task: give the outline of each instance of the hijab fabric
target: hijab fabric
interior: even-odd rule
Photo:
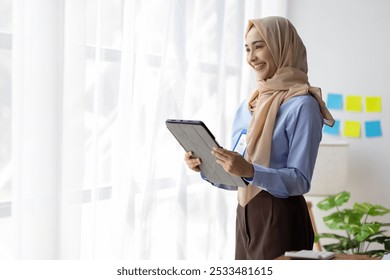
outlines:
[[[317,87],[311,87],[308,81],[306,49],[294,26],[287,19],[280,17],[268,17],[266,18],[249,20],[248,26],[245,35],[246,36],[251,28],[256,28],[264,39],[271,53],[277,67],[275,74],[270,79],[258,81],[257,89],[253,92],[248,101],[248,108],[253,114],[248,130],[247,139],[246,159],[251,162],[265,167],[269,167],[272,137],[277,114],[282,103],[293,97],[297,96],[310,94],[316,99],[320,106],[321,111],[325,124],[332,126],[334,125],[334,119],[326,107],[325,103],[322,99],[321,89]],[[238,200],[240,205],[244,207],[255,196],[262,190],[250,184],[246,187],[238,187]]]

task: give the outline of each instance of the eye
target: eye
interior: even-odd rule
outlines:
[[[255,44],[255,49],[260,49],[264,47],[264,45],[260,44],[256,45]]]
[[[249,48],[245,48],[245,50],[247,53],[251,51],[250,50]]]

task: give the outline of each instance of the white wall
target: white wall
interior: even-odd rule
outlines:
[[[312,85],[321,87],[325,96],[327,92],[338,92],[344,95],[377,96],[382,96],[382,113],[348,113],[344,110],[340,112],[332,111],[335,117],[341,120],[357,120],[361,121],[378,119],[381,121],[383,137],[377,138],[367,138],[363,133],[361,137],[357,139],[324,135],[323,141],[333,141],[346,140],[350,143],[346,190],[351,192],[351,202],[361,202],[365,201],[390,207],[390,186],[389,182],[390,164],[389,156],[390,110],[390,100],[388,96],[390,92],[390,34],[390,19],[389,15],[390,7],[390,0],[329,0],[325,1],[315,0],[290,0],[288,4],[288,17],[296,27],[306,46],[308,54],[309,72],[309,79]],[[317,220],[320,232],[322,228],[321,221]],[[388,214],[386,220],[390,219]]]

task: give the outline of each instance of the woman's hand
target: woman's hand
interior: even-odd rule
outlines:
[[[185,155],[184,159],[187,165],[190,169],[194,171],[199,172],[201,171],[199,167],[199,166],[201,163],[201,162],[200,158],[194,158],[192,157],[193,153],[192,151],[189,151],[185,153]]]
[[[230,174],[240,177],[253,178],[254,174],[254,170],[253,165],[249,162],[242,156],[238,153],[221,148],[214,148],[211,152],[216,158],[216,162],[222,166],[224,170]]]

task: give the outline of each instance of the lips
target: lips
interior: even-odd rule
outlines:
[[[252,67],[256,70],[261,70],[265,65],[265,63],[260,63],[258,64],[252,64]]]

